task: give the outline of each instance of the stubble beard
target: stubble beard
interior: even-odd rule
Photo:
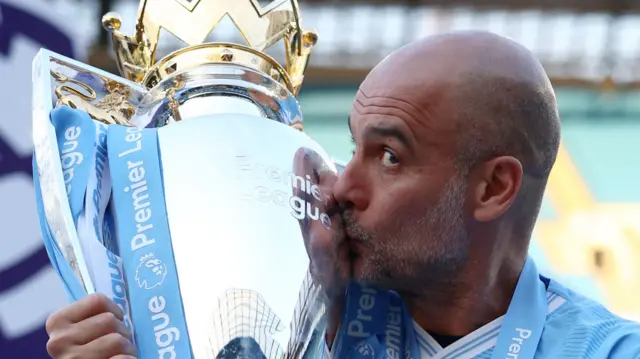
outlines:
[[[351,241],[357,241],[367,247],[366,257],[360,257],[361,268],[353,279],[363,284],[385,289],[401,291],[412,291],[417,286],[426,287],[452,283],[467,262],[470,242],[465,223],[463,210],[467,187],[464,177],[456,176],[448,182],[436,204],[425,209],[423,217],[407,219],[399,218],[393,227],[398,229],[393,233],[384,234],[376,230],[366,230],[358,225],[355,219],[346,212],[343,216],[344,225]]]

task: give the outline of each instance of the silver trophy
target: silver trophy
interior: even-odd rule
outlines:
[[[338,175],[336,164],[318,144],[302,132],[302,114],[296,98],[316,35],[302,29],[297,0],[276,0],[265,6],[255,0],[141,0],[135,36],[122,35],[118,15],[106,14],[102,24],[111,32],[121,78],[42,49],[34,62],[34,174],[42,231],[49,255],[74,300],[86,293],[101,292],[113,298],[125,311],[125,322],[133,332],[139,358],[294,358],[315,356],[323,346],[326,277],[322,273],[334,265],[319,247],[335,246],[341,232],[334,208],[330,204],[330,190]],[[226,14],[240,30],[247,44],[203,42],[207,36]],[[159,30],[167,29],[187,45],[157,61]],[[287,64],[281,65],[264,51],[282,40]]]

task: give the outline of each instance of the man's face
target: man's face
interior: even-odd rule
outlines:
[[[455,129],[436,119],[436,115],[447,115],[443,109],[426,114],[407,102],[394,99],[400,97],[375,88],[362,87],[357,96],[349,123],[355,146],[353,157],[336,183],[334,195],[342,207],[345,225],[353,258],[351,263],[354,278],[358,281],[396,290],[410,290],[418,284],[452,279],[466,261],[469,241],[466,228],[465,207],[467,192],[467,178],[454,164],[455,141]]]

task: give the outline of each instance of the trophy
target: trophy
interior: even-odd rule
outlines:
[[[335,246],[341,237],[340,221],[330,199],[331,187],[338,175],[336,164],[325,151],[302,131],[302,113],[296,99],[317,34],[302,29],[297,0],[275,0],[266,5],[256,0],[141,0],[134,36],[121,33],[121,21],[115,13],[103,16],[103,25],[111,34],[121,78],[46,50],[40,50],[33,64],[33,97],[34,180],[40,223],[47,251],[72,300],[97,291],[113,299],[123,310],[127,327],[132,331],[139,358],[290,358],[315,357],[324,346],[325,289],[331,282],[320,274],[335,264],[317,248]],[[209,32],[227,15],[239,29],[246,43],[205,42]],[[161,28],[185,42],[185,47],[156,59]],[[286,63],[281,64],[265,52],[278,42],[284,43]]]

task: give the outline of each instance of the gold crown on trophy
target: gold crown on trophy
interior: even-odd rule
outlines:
[[[256,0],[140,0],[135,36],[129,36],[120,32],[121,20],[117,14],[109,13],[104,16],[102,22],[104,27],[112,33],[117,65],[123,77],[151,88],[175,72],[187,70],[206,64],[227,63],[242,65],[264,73],[283,85],[295,96],[300,90],[310,53],[317,40],[317,33],[303,30],[297,0],[273,0],[269,2]],[[222,42],[205,43],[206,38],[225,16],[229,17],[237,27],[245,41],[246,45]],[[156,61],[156,56],[161,28],[165,29],[188,45]],[[284,40],[286,64],[282,65],[264,52],[279,41]]]

